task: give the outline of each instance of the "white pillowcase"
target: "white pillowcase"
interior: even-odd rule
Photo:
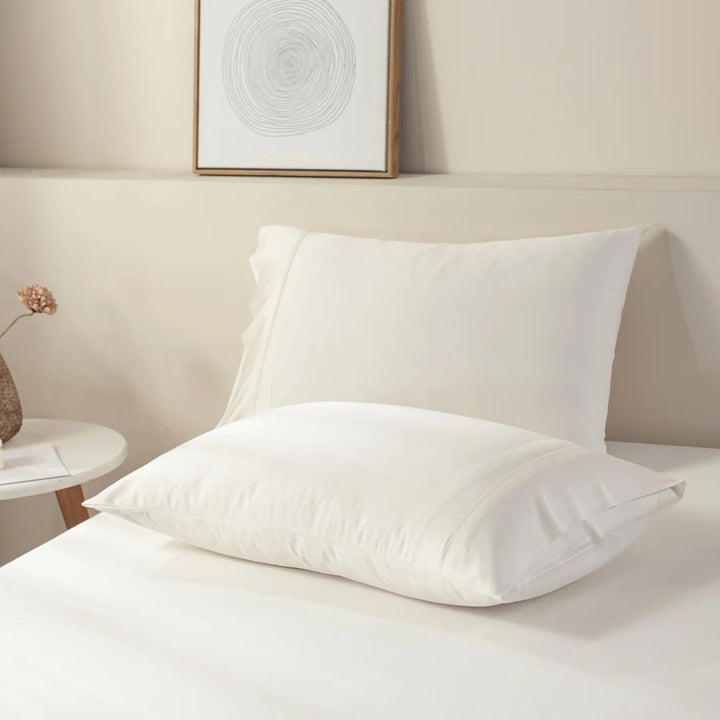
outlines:
[[[603,450],[613,357],[621,315],[642,227],[554,238],[467,244],[436,244],[382,241],[313,233],[289,227],[268,227],[261,230],[259,247],[251,262],[257,284],[253,322],[243,337],[246,351],[223,423],[283,405],[319,401],[359,401],[413,406],[489,419],[526,428]]]
[[[467,417],[410,408],[354,403],[319,403],[282,408],[221,427],[167,453],[85,502],[89,505],[203,548],[240,558],[334,574],[416,598],[459,605],[482,606],[521,600],[546,593],[576,580],[607,562],[635,539],[659,510],[673,504],[682,496],[682,486],[670,478],[595,451],[521,429]]]

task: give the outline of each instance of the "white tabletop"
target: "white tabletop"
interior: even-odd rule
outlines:
[[[54,446],[69,473],[66,477],[47,479],[0,485],[0,500],[30,496],[51,492],[78,485],[101,476],[117,468],[127,457],[127,443],[123,436],[109,428],[89,423],[61,420],[39,419],[25,419],[20,432],[2,447],[7,448],[15,448],[42,443],[48,443]]]

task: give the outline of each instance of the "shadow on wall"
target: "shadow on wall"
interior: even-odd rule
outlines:
[[[688,329],[700,372],[704,378],[714,382],[720,388],[720,323],[714,322],[713,313],[715,309],[710,289],[717,285],[718,279],[713,267],[704,266],[692,253],[690,248],[678,239],[671,236],[669,242],[670,251],[685,318],[694,318],[688,325]]]
[[[653,226],[642,244],[630,284],[624,315],[631,322],[623,322],[619,334],[608,420],[609,439],[644,441],[651,435],[657,443],[717,446],[720,440],[708,428],[717,427],[720,420],[720,382],[716,356],[714,366],[702,362],[713,340],[711,335],[699,332],[699,322],[688,323],[688,318],[712,317],[702,306],[702,285],[687,257],[687,250],[679,239],[663,228]],[[643,406],[646,423],[640,435],[636,422],[638,406]]]
[[[403,32],[401,132],[401,173],[421,173],[446,172],[447,164],[441,109],[439,103],[437,74],[433,57],[430,51],[430,28],[425,0],[414,0],[404,2]],[[411,107],[414,112],[406,112]]]

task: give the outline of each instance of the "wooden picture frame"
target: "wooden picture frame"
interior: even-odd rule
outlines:
[[[384,161],[383,167],[361,168],[265,167],[259,162],[250,167],[224,167],[225,163],[207,163],[205,156],[222,154],[222,150],[214,147],[227,136],[234,135],[235,127],[232,133],[210,133],[201,126],[203,69],[203,13],[205,5],[219,0],[196,0],[194,99],[193,172],[198,175],[225,176],[282,176],[315,177],[394,178],[399,175],[402,16],[403,0],[386,0],[389,16],[387,20],[387,86],[382,90],[385,107],[385,117],[378,118],[374,123],[374,162]],[[253,7],[265,9],[276,4],[286,9],[294,0],[237,0],[242,8],[233,22],[237,21],[246,9]],[[258,136],[258,146],[263,143],[272,148],[293,142],[284,137],[279,140]],[[223,52],[234,62],[242,50],[233,49],[234,55],[227,53],[232,23],[226,37]],[[203,153],[203,136],[212,140],[213,153]],[[224,89],[230,99],[228,80],[227,72],[223,66]],[[326,5],[344,0],[311,0],[316,3]],[[242,127],[239,131],[247,136],[250,131],[243,123],[233,118]],[[378,142],[379,133],[384,130],[384,153]],[[246,35],[242,35],[243,48],[256,46],[250,44]],[[222,104],[216,97],[213,104],[216,108]],[[364,4],[358,3],[354,6],[361,12]],[[303,133],[303,140],[312,135],[310,131]],[[268,21],[262,18],[264,33]],[[248,73],[244,70],[240,77],[244,80]],[[242,143],[235,143],[235,150],[242,147]],[[289,57],[288,63],[295,62],[295,57]],[[349,146],[350,136],[342,146]],[[273,57],[273,63],[277,63],[277,52]],[[322,129],[314,134],[321,137]],[[375,88],[376,95],[381,92],[380,88]],[[216,53],[210,56],[215,63]],[[230,116],[229,112],[224,108],[225,116]],[[287,52],[281,46],[280,51]],[[243,92],[246,86],[241,85]]]

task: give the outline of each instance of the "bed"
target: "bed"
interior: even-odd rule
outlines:
[[[478,609],[458,608],[417,601],[335,577],[232,559],[178,543],[163,535],[103,514],[0,569],[0,717],[16,720],[80,718],[372,718],[615,719],[634,718],[711,720],[720,716],[720,488],[720,451],[610,442],[610,453],[688,481],[686,498],[620,557],[589,577],[549,595],[521,603]]]

